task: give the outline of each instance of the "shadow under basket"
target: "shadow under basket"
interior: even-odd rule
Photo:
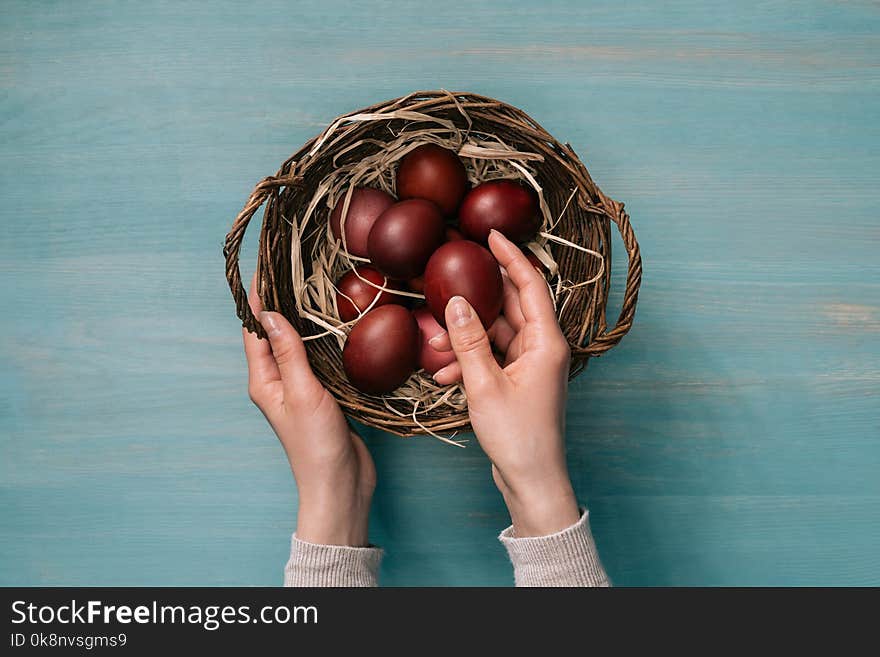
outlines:
[[[239,266],[239,255],[246,228],[256,211],[265,204],[255,280],[264,309],[283,313],[303,336],[313,371],[353,420],[403,436],[428,434],[453,443],[457,433],[470,431],[465,393],[461,385],[438,386],[428,374],[419,371],[394,393],[378,396],[362,393],[347,382],[340,353],[351,324],[338,318],[333,285],[343,272],[367,261],[350,256],[328,227],[329,212],[353,185],[375,187],[394,193],[394,175],[400,157],[428,141],[455,150],[465,164],[471,185],[497,178],[517,178],[537,190],[543,222],[537,238],[526,246],[541,261],[563,333],[572,349],[570,378],[582,372],[591,356],[599,356],[617,344],[632,325],[642,273],[640,250],[624,205],[603,194],[569,144],[560,144],[523,111],[502,102],[467,92],[422,91],[343,115],[284,162],[276,174],[259,181],[225,239],[226,275],[243,327],[264,337],[265,333],[250,309]],[[610,329],[605,318],[610,283],[612,222],[619,231],[629,258],[621,313]]]

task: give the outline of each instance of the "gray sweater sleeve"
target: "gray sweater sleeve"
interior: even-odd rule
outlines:
[[[356,547],[315,544],[300,540],[293,534],[291,541],[291,553],[284,572],[284,586],[291,587],[374,587],[378,585],[378,572],[383,553],[381,549],[373,547]]]
[[[503,531],[499,538],[506,548],[513,564],[516,585],[524,587],[575,586],[609,586],[608,578],[600,562],[589,526],[587,510],[583,510],[580,520],[569,528],[548,536],[515,538],[512,526]],[[291,555],[285,568],[284,585],[291,587],[369,587],[378,585],[378,570],[383,554],[381,549],[373,547],[355,547],[313,544],[298,539],[295,534],[291,540]]]
[[[499,539],[506,548],[514,568],[515,583],[517,587],[606,587],[610,585],[607,575],[600,561],[594,540],[590,529],[587,510],[582,508],[581,517],[574,525],[549,536],[516,538],[512,525],[502,532]]]

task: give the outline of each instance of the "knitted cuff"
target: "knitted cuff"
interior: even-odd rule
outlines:
[[[356,547],[315,544],[300,540],[294,534],[291,539],[291,549],[290,558],[285,568],[284,586],[291,587],[374,587],[378,585],[378,570],[384,552],[378,547]]]
[[[598,587],[611,585],[601,564],[589,525],[587,509],[582,509],[581,517],[575,524],[559,532],[547,536],[515,538],[513,526],[506,528],[498,538],[506,548],[514,568],[515,584],[519,587]]]

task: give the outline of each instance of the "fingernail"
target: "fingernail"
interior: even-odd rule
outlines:
[[[446,338],[447,333],[444,331],[434,336],[428,340],[429,345],[434,346],[439,345]]]
[[[473,312],[469,303],[462,296],[455,296],[448,302],[451,304],[453,313],[453,323],[458,326],[464,326],[470,321],[473,316]]]
[[[277,319],[273,313],[269,311],[262,311],[259,316],[260,322],[270,337],[278,334],[280,330]]]
[[[440,383],[440,381],[438,381],[438,376],[442,376],[443,373],[447,371],[448,367],[449,366],[442,368],[433,374],[433,378],[436,382]]]

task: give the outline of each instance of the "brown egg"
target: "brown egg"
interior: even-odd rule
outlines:
[[[499,315],[502,305],[502,294],[503,284],[499,264],[488,250],[473,241],[464,240],[448,242],[439,248],[430,259],[425,271],[425,293],[427,304],[434,317],[441,326],[445,327],[445,309],[448,302],[453,296],[461,296],[467,299],[478,315],[484,326],[488,328]]]
[[[418,325],[411,312],[402,306],[390,304],[373,309],[364,315],[352,329],[344,346],[342,355],[344,371],[351,384],[362,392],[378,395],[390,393],[404,383],[417,368],[420,345],[420,337]]]
[[[423,293],[424,291],[424,276],[422,275],[407,281],[407,285],[412,292]],[[447,226],[445,234],[446,234],[446,242],[451,241],[464,240],[465,238],[460,231],[453,227]]]
[[[454,352],[441,352],[434,349],[429,343],[430,339],[444,332],[443,327],[437,322],[428,308],[423,306],[412,311],[420,329],[420,352],[418,361],[419,367],[423,369],[429,374],[433,374],[456,360]]]
[[[423,273],[426,264],[431,255],[445,240],[445,224],[437,206],[429,201],[421,199],[411,199],[396,203],[383,212],[374,224],[368,239],[368,255],[373,265],[389,277],[404,280],[416,277]]]
[[[463,164],[455,152],[433,144],[425,144],[409,152],[402,160],[398,168],[396,179],[396,192],[401,200],[415,198],[427,199],[435,203],[446,217],[454,214],[466,192],[468,185],[467,175]]]
[[[392,303],[402,304],[404,300],[401,296],[377,289],[365,281],[384,287],[392,287],[393,283],[387,280],[385,276],[373,267],[367,266],[360,266],[344,274],[336,284],[337,291],[336,301],[340,319],[345,322],[352,321],[369,308],[371,303],[376,299],[373,308]]]
[[[345,221],[345,243],[350,254],[362,257],[367,257],[367,242],[369,233],[376,219],[388,208],[395,203],[395,198],[381,190],[370,188],[359,187],[353,191]],[[344,193],[337,203],[330,217],[331,230],[336,239],[342,239],[341,222],[345,197]]]
[[[513,180],[496,180],[483,183],[469,192],[464,199],[459,210],[459,228],[466,237],[482,244],[486,243],[491,229],[497,230],[516,243],[526,242],[535,236],[540,226],[539,208],[537,195],[533,189]]]

